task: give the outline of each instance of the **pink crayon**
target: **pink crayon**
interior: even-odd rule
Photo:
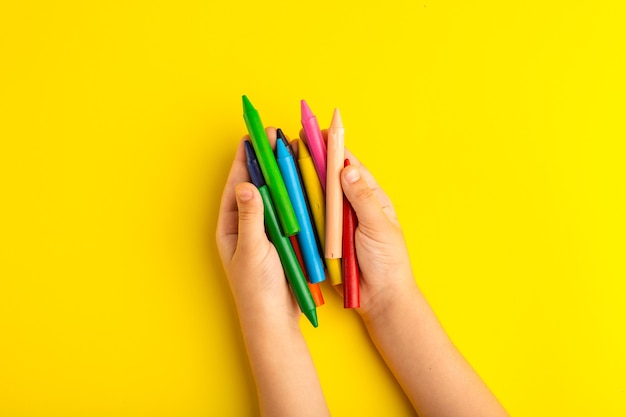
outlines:
[[[316,118],[308,106],[305,100],[301,100],[301,121],[306,138],[304,138],[309,150],[324,193],[326,190],[326,172],[327,168],[326,163],[326,145],[324,140]]]

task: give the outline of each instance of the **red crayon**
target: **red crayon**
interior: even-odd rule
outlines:
[[[355,239],[355,232],[358,220],[352,207],[344,194],[343,213],[343,228],[342,251],[343,257],[342,261],[343,277],[344,308],[360,308],[360,282],[359,269],[356,256]],[[349,159],[344,159],[344,167],[350,165]]]
[[[289,237],[295,253],[301,268],[307,281],[308,286],[316,306],[317,307],[323,306],[325,302],[322,294],[321,289],[319,284],[313,284],[309,282],[309,278],[305,268],[303,259],[302,255],[296,236],[289,236]]]

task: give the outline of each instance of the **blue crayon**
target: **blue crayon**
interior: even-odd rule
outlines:
[[[282,138],[278,138],[276,144],[276,157],[278,166],[286,186],[289,197],[293,205],[297,220],[300,225],[300,231],[296,236],[302,252],[305,268],[311,283],[319,283],[325,279],[324,267],[319,253],[317,244],[310,217],[307,208],[301,184],[293,157],[287,149],[287,146]]]

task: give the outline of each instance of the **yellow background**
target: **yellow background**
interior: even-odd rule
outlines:
[[[626,248],[625,7],[622,1],[386,1],[382,2],[302,1],[151,1],[4,1],[0,7],[0,416],[241,416],[258,414],[255,390],[238,327],[234,304],[215,249],[214,236],[219,198],[237,142],[245,132],[240,96],[247,93],[267,124],[281,127],[292,137],[299,129],[299,100],[304,97],[326,127],[335,106],[342,110],[348,147],[368,165],[395,202],[412,256],[416,278],[451,337],[513,416],[626,416]],[[340,298],[325,284],[326,305],[319,310],[320,329],[302,324],[332,412],[337,416],[412,416],[411,406],[374,349],[355,314],[342,308]]]

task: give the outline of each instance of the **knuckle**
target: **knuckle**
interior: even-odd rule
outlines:
[[[250,221],[256,218],[258,214],[254,209],[247,208],[239,211],[239,217],[240,221]]]
[[[373,192],[372,191],[369,187],[365,186],[363,186],[356,190],[355,197],[359,200],[368,200],[373,196]]]

